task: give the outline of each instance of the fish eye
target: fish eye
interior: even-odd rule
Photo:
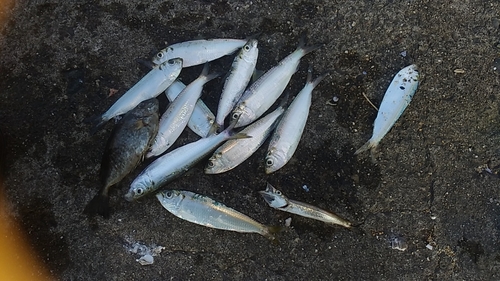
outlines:
[[[276,194],[281,196],[282,194],[282,192],[278,190],[276,190],[275,194],[276,192]]]
[[[214,164],[213,161],[209,161],[208,163],[208,167],[212,168],[213,166],[214,168]]]
[[[250,50],[250,46],[249,45],[245,45],[244,48],[244,50],[249,51]]]
[[[175,60],[174,59],[170,59],[168,62],[168,64],[173,65],[175,64]]]
[[[240,115],[239,113],[233,113],[232,116],[233,119],[238,119]]]
[[[161,52],[159,52],[156,56],[161,59],[163,57],[163,53]]]
[[[172,191],[168,191],[165,193],[165,197],[169,199],[173,197],[173,192]]]
[[[137,196],[138,195],[141,195],[144,191],[142,188],[138,188],[136,191]]]
[[[273,160],[269,158],[269,159],[266,160],[266,165],[268,166],[272,166],[274,164]]]

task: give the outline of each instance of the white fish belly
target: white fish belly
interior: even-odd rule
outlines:
[[[210,40],[195,40],[174,44],[166,48],[167,50],[161,59],[156,58],[152,61],[158,65],[170,59],[179,57],[183,59],[183,67],[188,67],[202,64],[232,53],[243,46],[248,41],[237,39],[214,39]]]
[[[201,137],[206,137],[210,130],[215,119],[215,115],[211,111],[201,99],[198,99],[195,106],[187,125],[194,133]],[[175,81],[165,92],[165,93],[169,101],[172,102],[178,95],[186,86],[180,81]]]
[[[410,102],[418,86],[418,71],[416,71],[414,65],[411,65],[398,72],[392,81],[385,94],[380,106],[376,119],[375,118],[372,141],[377,143],[385,136],[402,114]]]

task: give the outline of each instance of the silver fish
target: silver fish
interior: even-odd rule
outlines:
[[[382,101],[376,118],[374,122],[374,126],[372,136],[369,141],[356,151],[355,155],[370,149],[374,149],[382,139],[389,131],[402,114],[410,102],[419,85],[419,72],[416,65],[409,65],[398,72],[387,89]]]
[[[306,124],[311,103],[313,89],[325,78],[328,73],[325,73],[321,75],[312,82],[312,70],[309,68],[306,85],[304,87],[297,95],[283,115],[278,124],[271,138],[265,162],[266,164],[266,173],[269,174],[276,171],[285,165],[291,158],[295,152]]]
[[[214,200],[206,196],[200,195],[189,191],[169,190],[167,191],[159,192],[156,196],[164,208],[174,215],[180,218],[196,224],[218,229],[233,231],[243,233],[258,233],[269,239],[274,240],[274,234],[278,229],[274,227],[270,227],[262,224],[245,215]]]
[[[232,121],[238,119],[237,128],[249,124],[255,120],[271,107],[274,102],[278,99],[288,84],[292,76],[297,70],[301,58],[312,51],[317,49],[322,46],[305,46],[304,40],[301,40],[299,46],[295,51],[279,62],[279,64],[268,71],[252,84],[244,93],[231,115]]]
[[[205,170],[205,174],[216,174],[228,171],[236,167],[250,157],[265,141],[275,127],[276,121],[285,110],[282,106],[269,114],[248,126],[240,132],[252,137],[253,138],[237,140],[229,140],[216,150],[209,160]]]
[[[148,99],[156,97],[175,81],[182,68],[182,59],[178,58],[174,58],[163,63],[155,67],[121,97],[103,114],[94,121],[96,125],[94,130],[97,130],[109,120],[114,117],[124,114],[135,107],[141,102]]]
[[[215,149],[223,142],[229,139],[236,138],[247,138],[248,136],[244,134],[234,132],[232,125],[218,135],[211,135],[207,137],[180,147],[160,157],[153,162],[143,171],[142,171],[132,183],[128,192],[125,196],[126,200],[131,201],[135,200],[143,196],[156,190],[168,182],[178,177],[188,170]]]
[[[198,99],[190,119],[189,120],[187,126],[195,133],[201,137],[206,137],[209,133],[211,128],[215,121],[215,116],[202,100]],[[169,101],[172,102],[186,86],[181,81],[177,80],[166,89],[165,93]]]
[[[159,127],[158,133],[149,152],[147,153],[146,157],[150,157],[159,155],[166,151],[178,138],[188,123],[194,110],[195,106],[201,95],[204,84],[221,75],[218,73],[208,74],[208,64],[207,64],[198,78],[188,85],[174,100],[168,107],[166,111],[161,117]]]
[[[223,128],[225,118],[233,109],[245,90],[254,72],[258,56],[258,41],[254,39],[250,39],[243,47],[234,60],[231,69],[230,74],[226,80],[222,91],[218,106],[216,121],[218,128]]]
[[[88,204],[85,208],[84,212],[91,216],[97,213],[105,217],[109,217],[109,198],[108,193],[110,188],[119,182],[139,164],[157,132],[159,119],[159,104],[157,99],[153,98],[142,102],[136,107],[124,115],[124,116],[114,128],[108,141],[105,150],[101,163],[100,174],[101,188],[98,193]]]
[[[351,228],[352,224],[348,221],[332,213],[306,203],[301,202],[289,199],[278,190],[268,183],[265,191],[259,191],[259,192],[270,207],[283,211],[318,220],[331,224],[335,224],[343,226],[347,228]]]
[[[207,40],[194,40],[173,44],[158,52],[152,60],[153,64],[160,64],[172,58],[181,58],[184,60],[183,67],[188,67],[203,64],[214,60],[234,52],[243,46],[248,41],[241,39],[211,39]]]

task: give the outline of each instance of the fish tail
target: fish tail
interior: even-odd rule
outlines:
[[[319,44],[310,46],[306,46],[307,42],[307,34],[305,33],[303,33],[300,38],[299,43],[299,47],[298,45],[297,50],[299,50],[305,55],[324,46],[324,44]]]
[[[351,223],[350,227],[348,227],[348,230],[352,231],[352,232],[360,235],[364,235],[366,234],[364,230],[360,227],[360,226],[365,223],[364,222],[360,222],[362,223],[352,224]]]
[[[93,135],[103,127],[108,120],[105,120],[102,116],[98,116],[92,121],[92,125],[93,127],[91,131],[91,135]]]
[[[310,84],[311,82],[314,89],[325,77],[329,75],[330,72],[329,71],[325,71],[325,72],[321,74],[313,81],[310,81]],[[312,80],[312,78],[310,79]],[[312,76],[312,73],[311,74]]]
[[[263,235],[267,238],[274,244],[276,245],[280,243],[276,237],[276,234],[282,231],[283,229],[283,227],[277,226],[267,226],[267,232]]]
[[[357,155],[369,149],[374,149],[377,145],[377,143],[373,142],[371,139],[368,141],[361,147],[357,150],[356,151],[354,154]]]
[[[109,196],[101,193],[99,193],[88,203],[83,212],[86,214],[91,217],[97,214],[101,215],[105,218],[109,218],[110,213],[109,202]]]
[[[222,75],[222,73],[221,72],[217,72],[209,74],[209,63],[205,63],[204,67],[200,75],[200,77],[204,77],[206,81],[207,82],[208,82]]]

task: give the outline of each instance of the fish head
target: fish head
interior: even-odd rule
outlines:
[[[252,62],[254,59],[254,58],[258,56],[258,41],[255,39],[250,39],[242,48],[242,49],[239,55],[241,59],[242,59],[248,62]]]
[[[163,49],[156,54],[152,59],[152,62],[157,65],[159,65],[170,59],[172,57],[173,49],[172,47],[168,47],[164,49]]]
[[[150,178],[145,176],[143,177],[140,176],[134,180],[131,185],[129,189],[129,190],[125,196],[125,199],[130,202],[134,201],[138,199],[151,192],[154,188],[154,183]]]
[[[208,174],[216,174],[220,173],[225,172],[221,157],[222,154],[219,152],[215,152],[209,159],[206,167],[205,168],[205,173]]]
[[[285,165],[286,161],[286,157],[285,152],[275,147],[271,147],[268,152],[265,160],[266,170],[266,174],[268,174],[272,173],[276,171]]]
[[[287,197],[282,194],[282,192],[276,189],[270,184],[268,183],[265,191],[259,191],[259,192],[266,202],[268,203],[270,207],[275,208],[282,208],[286,207],[289,203]]]
[[[159,65],[158,64],[158,69],[163,72],[167,75],[169,76],[169,80],[172,80],[168,83],[171,83],[177,78],[181,71],[183,66],[183,59],[181,58],[173,58],[166,61]]]
[[[174,214],[176,214],[180,207],[181,202],[183,201],[185,197],[183,193],[177,190],[165,190],[167,191],[163,191],[156,194],[157,199],[159,200],[162,206],[170,212]]]
[[[255,120],[255,115],[252,110],[248,107],[246,106],[244,102],[242,102],[234,109],[231,115],[231,123],[236,122],[235,128],[244,126],[249,124],[253,121]]]

